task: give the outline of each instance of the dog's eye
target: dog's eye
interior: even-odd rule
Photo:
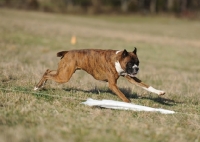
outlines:
[[[127,64],[127,68],[128,67],[132,68],[133,64],[134,63],[128,62]]]

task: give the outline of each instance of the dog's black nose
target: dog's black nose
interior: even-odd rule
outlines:
[[[139,70],[138,66],[137,68],[134,69],[138,72]]]

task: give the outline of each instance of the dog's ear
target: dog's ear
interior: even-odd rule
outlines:
[[[136,55],[137,53],[137,48],[135,46],[134,49],[133,53]]]
[[[126,50],[125,48],[122,54],[123,59],[124,57],[128,56],[128,52]]]

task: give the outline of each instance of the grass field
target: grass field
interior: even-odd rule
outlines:
[[[167,17],[115,16],[110,17],[106,16],[77,16],[19,11],[4,9],[0,9],[0,141],[4,142],[36,142],[40,141],[57,142],[131,142],[135,141],[148,142],[200,142],[200,75],[200,25],[199,21],[191,21],[184,19],[178,19],[171,17]],[[58,51],[74,49],[90,48],[111,49],[132,51],[134,47],[138,47],[138,54],[140,61],[140,72],[137,76],[148,84],[158,89],[165,90],[167,94],[161,98],[157,96],[131,84],[122,78],[118,79],[118,85],[122,91],[131,99],[132,103],[153,107],[173,110],[179,113],[171,115],[166,115],[158,113],[126,111],[96,108],[92,108],[79,104],[88,98],[99,99],[107,99],[120,101],[120,99],[109,90],[106,83],[97,81],[83,71],[77,71],[68,83],[64,84],[59,84],[49,81],[44,90],[34,92],[33,89],[35,85],[39,80],[46,69],[57,69],[57,64],[60,59],[55,56]],[[75,34],[77,38],[77,44],[71,46],[70,39]]]

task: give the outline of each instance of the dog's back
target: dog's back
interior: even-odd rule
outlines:
[[[60,59],[62,59],[60,63],[63,64],[73,64],[76,70],[80,69],[84,70],[90,74],[96,79],[101,80],[106,80],[107,77],[106,77],[112,69],[111,69],[115,62],[116,50],[110,50],[92,49],[81,49],[83,50],[78,50],[62,51],[57,53],[57,56],[62,58]],[[107,70],[106,72],[104,71]],[[70,63],[69,62],[70,60]]]

